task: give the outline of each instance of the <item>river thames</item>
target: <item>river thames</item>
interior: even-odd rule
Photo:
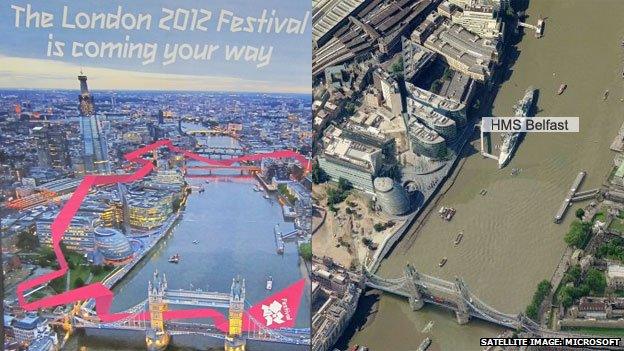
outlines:
[[[233,277],[239,275],[246,280],[246,299],[253,304],[303,278],[303,274],[299,264],[298,250],[295,244],[287,244],[283,255],[277,255],[273,231],[277,223],[284,233],[294,228],[292,223],[283,221],[281,209],[275,198],[265,199],[262,192],[254,192],[255,180],[216,181],[212,178],[208,184],[202,178],[186,178],[190,184],[206,189],[203,193],[195,191],[189,196],[182,216],[169,235],[160,242],[136,268],[132,271],[113,289],[116,295],[112,307],[113,311],[120,311],[137,304],[147,298],[147,284],[155,271],[166,274],[169,287],[173,289],[199,289],[229,293]],[[145,349],[143,335],[137,340],[120,342],[114,339],[77,336],[72,339],[66,349],[75,350],[84,345],[91,351]],[[306,288],[297,317],[297,327],[309,328],[310,312],[310,296]],[[224,137],[213,137],[208,140],[209,145],[225,146],[230,145],[236,146],[236,142]],[[273,276],[273,290],[268,292],[265,288],[267,276]],[[167,261],[175,254],[180,254],[180,261],[177,265]],[[170,309],[187,309],[193,307],[172,305]],[[201,337],[193,337],[196,344],[202,344]],[[168,350],[184,350],[171,346]],[[204,319],[201,323],[211,323]]]
[[[553,217],[579,170],[585,170],[589,173],[581,189],[591,189],[601,184],[611,168],[613,154],[608,147],[624,119],[622,68],[624,57],[620,43],[624,35],[621,16],[624,11],[624,1],[606,0],[592,2],[561,0],[531,0],[527,11],[529,23],[535,23],[540,16],[546,18],[545,36],[538,40],[528,31],[517,47],[519,56],[511,68],[508,79],[504,80],[494,101],[493,116],[512,116],[513,105],[530,85],[538,89],[537,116],[578,116],[580,120],[580,133],[556,134],[539,133],[527,135],[509,165],[499,171],[495,161],[480,157],[478,139],[473,142],[464,165],[451,189],[439,199],[438,206],[453,206],[458,212],[450,223],[433,214],[417,234],[407,233],[414,238],[398,245],[381,266],[379,275],[389,277],[400,275],[406,262],[412,262],[421,272],[452,280],[454,276],[461,276],[480,299],[502,312],[515,313],[522,312],[529,302],[539,281],[550,278],[565,249],[563,237],[573,216],[569,214],[561,224],[553,224]],[[350,327],[340,345],[365,345],[374,350],[414,350],[427,335],[433,340],[430,350],[480,350],[478,338],[494,336],[503,329],[474,319],[468,325],[457,325],[453,313],[428,306],[416,313],[411,310],[406,300],[385,295],[377,301],[372,296],[362,299],[362,311]],[[461,244],[455,248],[453,241],[459,231],[465,232]],[[562,82],[569,86],[562,96],[555,93]],[[442,257],[448,257],[448,263],[441,269],[438,265]],[[608,100],[603,102],[603,92],[608,89],[610,93]],[[514,167],[522,170],[515,176],[509,174]],[[487,190],[487,196],[479,195],[482,188]]]

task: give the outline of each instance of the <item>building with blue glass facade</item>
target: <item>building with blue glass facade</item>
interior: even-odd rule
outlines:
[[[80,82],[81,92],[79,96],[80,124],[80,128],[82,139],[82,157],[84,165],[84,172],[87,174],[103,174],[110,173],[110,166],[108,158],[108,149],[105,134],[103,130],[100,118],[96,113],[94,102],[91,94],[88,89],[87,82],[87,76],[81,74],[78,78]]]
[[[99,227],[94,230],[95,238],[95,246],[98,252],[103,256],[105,263],[110,264],[122,264],[132,259],[133,255],[132,247],[127,237],[123,235],[123,233],[113,228]]]

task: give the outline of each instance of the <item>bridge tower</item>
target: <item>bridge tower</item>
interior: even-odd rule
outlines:
[[[419,279],[419,274],[416,270],[412,265],[408,263],[405,268],[404,271],[406,279],[406,285],[410,295],[408,299],[411,307],[413,311],[420,310],[424,305],[424,301],[420,292],[417,282]]]
[[[246,347],[246,341],[243,337],[242,333],[243,325],[243,319],[245,299],[245,280],[238,277],[233,280],[231,289],[229,313],[229,325],[228,334],[226,335],[224,349],[226,351],[244,351]]]
[[[462,278],[456,277],[455,280],[455,289],[457,293],[457,298],[456,302],[457,304],[457,308],[455,311],[456,315],[456,319],[459,324],[465,324],[469,322],[470,318],[470,309],[467,301],[469,298],[467,288]]]
[[[154,284],[150,280],[148,283],[148,304],[150,316],[150,322],[151,328],[148,329],[146,333],[146,343],[149,351],[160,351],[165,349],[168,345],[170,341],[170,336],[165,329],[164,314],[168,307],[166,303],[163,300],[167,285],[166,277],[163,273],[162,281],[159,277],[157,270],[154,274]]]

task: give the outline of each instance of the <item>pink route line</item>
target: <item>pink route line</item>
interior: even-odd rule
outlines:
[[[162,147],[167,147],[173,152],[182,154],[188,158],[208,164],[226,166],[239,162],[260,160],[266,158],[293,158],[300,162],[306,169],[310,170],[310,161],[296,151],[284,150],[267,153],[255,154],[224,160],[214,160],[174,146],[170,140],[160,140],[154,143],[124,155],[126,161],[137,163],[141,166],[133,173],[122,175],[86,175],[51,225],[52,244],[60,269],[20,283],[17,287],[17,296],[21,307],[28,311],[64,305],[83,300],[96,299],[96,312],[101,322],[110,323],[132,316],[128,312],[111,313],[110,308],[115,294],[101,283],[95,283],[28,303],[23,293],[28,290],[66,275],[69,266],[60,248],[60,243],[66,230],[92,187],[99,185],[133,182],[146,176],[155,169],[151,161],[140,158],[145,154]],[[274,301],[282,301],[291,313],[290,318],[283,324],[274,324],[264,327],[273,328],[294,327],[297,312],[306,280],[302,279],[297,282],[257,304],[251,307],[246,314],[253,317],[259,322],[264,320],[261,307],[263,303],[270,303]],[[197,318],[210,318],[215,322],[215,326],[222,332],[228,332],[228,319],[217,309],[209,309],[173,310],[163,313],[166,320]],[[133,317],[137,320],[149,320],[149,313],[145,312]],[[248,330],[253,327],[246,317],[243,329]]]

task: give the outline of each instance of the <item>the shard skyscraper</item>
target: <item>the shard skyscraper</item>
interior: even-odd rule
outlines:
[[[110,166],[108,158],[108,149],[105,134],[102,128],[100,119],[96,112],[93,98],[88,89],[87,82],[87,76],[81,73],[78,77],[80,82],[81,92],[79,97],[80,123],[82,142],[82,156],[84,164],[84,170],[85,174],[103,174],[110,173]]]

